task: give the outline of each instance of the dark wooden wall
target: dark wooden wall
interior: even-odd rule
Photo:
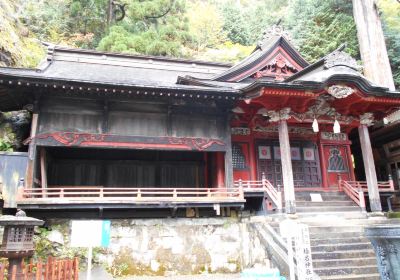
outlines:
[[[63,148],[48,148],[48,185],[53,186],[93,186],[116,187],[201,187],[205,187],[205,165],[203,153],[198,152],[150,151],[119,150],[101,149]]]
[[[225,134],[224,127],[226,119],[216,106],[209,106],[209,104],[188,104],[188,102],[174,103],[163,101],[147,101],[139,100],[127,102],[77,99],[49,98],[40,101],[39,133],[46,133],[58,131],[90,133],[106,133],[118,135],[147,136],[155,137],[162,136],[211,138],[216,139],[224,139]]]

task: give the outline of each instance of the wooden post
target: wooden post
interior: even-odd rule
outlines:
[[[33,188],[35,164],[36,152],[36,148],[35,139],[37,131],[38,123],[38,119],[39,117],[37,112],[32,114],[32,119],[30,135],[30,140],[28,152],[28,161],[26,173],[25,178],[25,187],[29,188]]]
[[[45,192],[47,192],[43,189],[47,189],[47,157],[45,148],[41,148],[40,151],[40,162],[41,178],[42,196],[45,197]]]
[[[225,145],[226,143],[225,162],[225,187],[229,189],[233,187],[233,176],[232,155],[232,149],[231,134],[231,130],[229,117],[228,115],[226,122]]]
[[[217,187],[219,188],[223,188],[224,184],[224,161],[222,152],[218,152],[215,154],[217,169],[216,167],[217,177]]]
[[[295,195],[294,188],[293,175],[291,158],[291,154],[287,121],[283,119],[279,123],[279,137],[281,157],[282,172],[284,189],[285,205],[285,210],[287,214],[292,214],[296,213]]]
[[[369,199],[370,203],[370,207],[372,212],[381,212],[382,210],[379,191],[374,161],[370,139],[367,125],[361,123],[358,129],[364,164],[366,178],[367,182]]]
[[[374,0],[353,0],[353,14],[357,29],[357,33],[361,56],[363,63],[365,76],[378,85],[387,87],[391,90],[395,90],[392,72],[386,48],[383,32],[376,1]]]

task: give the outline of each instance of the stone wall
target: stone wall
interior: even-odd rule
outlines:
[[[148,219],[126,220],[111,220],[111,240],[109,249],[97,256],[114,275],[164,275],[210,273],[236,273],[247,267],[252,267],[257,264],[269,267],[269,262],[266,253],[257,236],[251,229],[246,222],[241,222],[237,219],[228,218],[183,219]],[[66,220],[48,221],[49,226],[62,225],[67,229],[70,221]],[[51,235],[55,236],[59,235],[52,231]],[[66,235],[65,240],[70,240]]]

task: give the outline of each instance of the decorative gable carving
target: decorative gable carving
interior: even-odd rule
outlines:
[[[279,53],[276,57],[269,62],[265,67],[258,71],[252,76],[257,79],[264,77],[270,77],[277,81],[282,81],[286,78],[298,72],[298,69],[297,69],[291,64],[289,60],[285,58],[282,54]]]

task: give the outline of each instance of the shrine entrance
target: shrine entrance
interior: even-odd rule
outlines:
[[[319,159],[319,155],[317,147],[312,141],[293,141],[291,144],[291,153],[293,173],[294,185],[297,188],[321,188],[322,186],[321,172]],[[256,143],[257,165],[257,174],[259,181],[264,173],[266,177],[274,186],[283,186],[283,182],[280,152],[279,141],[277,140],[261,141],[261,140]]]

